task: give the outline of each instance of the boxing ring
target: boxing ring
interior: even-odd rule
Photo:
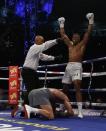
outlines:
[[[81,88],[82,95],[83,95],[87,96],[87,100],[86,98],[84,102],[83,100],[83,110],[84,118],[80,120],[77,116],[73,117],[63,118],[65,117],[59,118],[58,117],[53,120],[44,120],[37,118],[25,119],[20,117],[19,115],[14,118],[11,118],[11,105],[9,109],[9,100],[7,99],[0,99],[0,103],[4,105],[4,103],[8,105],[8,109],[1,109],[0,112],[0,131],[6,130],[27,131],[43,131],[54,130],[54,131],[58,130],[62,130],[77,131],[75,130],[82,131],[86,131],[84,130],[91,131],[105,131],[106,129],[106,98],[104,95],[104,101],[98,100],[99,101],[94,101],[93,99],[95,94],[97,93],[97,95],[101,93],[103,96],[103,92],[105,95],[106,89],[106,87],[94,88],[92,88],[93,83],[95,83],[95,81],[93,81],[99,77],[100,79],[103,78],[104,83],[106,79],[106,73],[105,71],[99,72],[101,71],[95,72],[95,65],[99,65],[99,62],[104,62],[106,65],[106,57],[101,57],[103,58],[98,58],[90,60],[83,61],[83,65],[85,66],[85,65],[90,67],[90,71],[88,72],[83,71],[83,78],[82,82],[85,81],[85,84],[87,80],[87,84],[86,88]],[[39,78],[42,83],[44,87],[49,88],[49,83],[54,83],[54,81],[59,83],[60,82],[61,84],[62,75],[63,77],[64,71],[59,71],[65,69],[65,67],[67,63],[61,63],[63,64],[59,64],[47,65],[39,66],[37,72],[38,72],[40,76]],[[22,103],[21,95],[22,91],[24,91],[25,90],[23,86],[22,78],[18,76],[19,85],[20,89],[18,89],[19,94],[18,101],[20,103]],[[74,109],[75,114],[77,114],[76,103],[76,101],[72,99],[71,103]],[[4,81],[8,86],[8,81],[11,78],[3,77],[1,79],[0,77],[0,81]],[[0,70],[8,72],[9,68],[10,67],[0,67]],[[70,95],[74,95],[72,94],[76,92],[74,88],[70,88]],[[18,67],[18,68],[21,72],[22,67]],[[8,90],[6,91],[7,90],[3,91],[8,94]],[[53,88],[57,88],[59,87],[55,87]],[[99,96],[96,97],[99,98]],[[101,85],[102,87],[102,82]]]

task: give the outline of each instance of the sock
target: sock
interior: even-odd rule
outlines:
[[[65,109],[64,105],[62,104],[60,104],[60,111],[64,111]]]
[[[25,108],[21,105],[18,105],[18,109],[21,111],[25,110],[23,109]]]
[[[82,102],[77,102],[78,110],[78,114],[82,114]]]
[[[36,113],[34,114],[38,114],[39,113],[39,109],[37,108],[35,108],[31,107],[31,112]]]

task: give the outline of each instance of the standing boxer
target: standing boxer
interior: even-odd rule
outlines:
[[[89,21],[88,28],[84,35],[82,40],[80,40],[80,35],[78,33],[74,33],[72,37],[72,40],[70,40],[70,39],[66,34],[64,29],[64,25],[65,19],[64,17],[59,18],[58,20],[60,28],[60,32],[61,36],[65,43],[68,47],[69,53],[69,61],[66,67],[64,76],[63,77],[62,81],[63,85],[63,89],[66,90],[66,88],[67,84],[71,84],[72,81],[76,90],[76,97],[78,108],[78,117],[83,118],[82,109],[82,96],[80,91],[82,79],[82,61],[86,47],[87,44],[91,33],[94,21],[94,14],[92,13],[88,13],[86,16],[86,17],[88,20]]]

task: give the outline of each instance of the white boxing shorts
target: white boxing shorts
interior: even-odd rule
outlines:
[[[69,62],[66,67],[64,75],[62,79],[62,83],[64,83],[69,84],[73,82],[71,81],[78,80],[82,80],[82,63],[78,62]]]

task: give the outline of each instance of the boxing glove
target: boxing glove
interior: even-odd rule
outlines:
[[[60,28],[64,28],[65,17],[64,19],[64,17],[60,17],[59,19],[58,17],[58,21]]]
[[[89,24],[93,24],[94,22],[94,13],[88,13],[86,16],[86,17],[89,21]]]

